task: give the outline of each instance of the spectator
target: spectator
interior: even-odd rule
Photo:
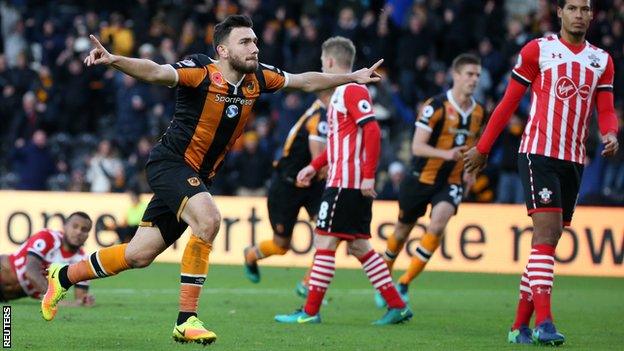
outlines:
[[[405,175],[405,168],[402,163],[398,161],[393,161],[388,168],[388,172],[389,178],[385,183],[377,198],[381,200],[398,200],[400,185]]]
[[[116,120],[115,124],[116,136],[122,150],[125,154],[129,154],[134,144],[148,129],[148,123],[147,119],[148,113],[149,97],[147,93],[148,90],[144,83],[139,82],[133,77],[119,73],[116,78],[118,82],[116,97]]]
[[[513,115],[506,129],[501,135],[502,145],[502,158],[499,166],[500,172],[498,182],[496,203],[502,203],[518,204],[524,202],[524,196],[522,184],[518,172],[517,163],[518,151],[524,127],[523,121],[516,115]]]
[[[46,182],[48,178],[56,172],[56,167],[53,159],[47,147],[47,135],[44,130],[38,129],[33,132],[31,141],[25,144],[24,139],[18,139],[15,143],[15,147],[11,159],[14,166],[14,170],[19,176],[18,190],[46,190]]]
[[[138,228],[142,220],[143,213],[147,207],[148,203],[147,201],[141,201],[140,196],[140,192],[135,188],[131,188],[126,192],[130,198],[130,205],[126,211],[121,223],[110,229],[114,229],[118,236],[120,243],[127,243],[131,240]]]
[[[243,150],[236,155],[233,164],[234,184],[238,184],[237,195],[244,196],[262,196],[266,195],[266,185],[271,173],[271,159],[269,155],[262,152],[258,145],[258,137],[257,133],[253,131],[249,131],[244,134],[243,138],[244,142],[243,146]]]
[[[116,156],[110,141],[105,139],[99,143],[97,151],[89,162],[89,167],[86,176],[87,181],[90,183],[90,192],[110,192],[122,188],[124,181],[123,165],[120,159]]]

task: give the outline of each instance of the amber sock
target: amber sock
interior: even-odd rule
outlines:
[[[399,282],[402,284],[407,285],[422,272],[431,257],[440,244],[440,237],[434,234],[428,232],[423,235],[410,264],[407,271],[400,277]]]
[[[120,272],[131,268],[128,264],[125,257],[125,251],[128,244],[120,244],[99,250],[91,254],[89,258],[70,265],[65,269],[59,270],[59,278],[63,287],[67,289],[72,285],[82,281],[108,277],[116,274]]]
[[[178,325],[184,323],[189,316],[196,314],[202,287],[205,281],[209,268],[209,255],[212,248],[212,244],[206,242],[192,234],[185,248],[181,262],[181,281],[179,301],[179,308]]]

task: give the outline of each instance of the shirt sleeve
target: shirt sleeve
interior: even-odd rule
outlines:
[[[526,86],[530,85],[540,72],[539,65],[540,48],[537,39],[535,39],[526,44],[521,50],[518,55],[517,62],[512,71],[512,78]]]
[[[203,81],[208,73],[206,65],[210,64],[210,59],[205,55],[200,55],[196,54],[188,57],[171,65],[175,70],[177,78],[176,83],[171,87],[178,86],[191,87],[196,88]]]
[[[368,89],[362,85],[354,85],[356,84],[347,86],[344,93],[345,105],[348,114],[359,126],[363,126],[367,122],[375,120],[375,116],[370,95]]]
[[[416,128],[421,128],[428,131],[428,132],[432,132],[437,123],[440,121],[443,114],[443,106],[436,101],[432,98],[424,102],[416,122]]]
[[[38,257],[43,260],[46,255],[55,247],[55,237],[49,232],[44,230],[37,233],[28,239],[27,246],[27,253]]]
[[[614,64],[612,59],[610,55],[608,55],[607,65],[605,70],[598,80],[597,87],[597,91],[613,91],[614,73]]]
[[[272,93],[277,91],[283,88],[288,86],[288,73],[285,72],[273,66],[261,63],[260,62],[258,69],[255,74],[260,86],[260,91],[264,93]]]
[[[328,125],[325,119],[325,114],[323,109],[320,109],[315,112],[313,116],[309,118],[306,124],[306,128],[308,132],[309,138],[311,140],[318,141],[324,143],[326,142],[327,135],[328,129]]]

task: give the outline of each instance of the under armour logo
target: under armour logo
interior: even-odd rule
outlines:
[[[546,293],[547,294],[551,294],[551,289],[550,287],[546,288],[538,287],[537,288],[536,290],[538,294]]]
[[[557,58],[562,59],[562,54],[560,53],[551,53],[553,59]]]

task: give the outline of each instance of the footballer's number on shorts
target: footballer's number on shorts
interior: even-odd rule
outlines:
[[[453,200],[454,204],[457,206],[461,202],[463,194],[463,191],[462,187],[454,184],[452,184],[451,186],[450,184],[451,189],[449,193],[449,194]]]
[[[324,201],[320,204],[318,216],[317,226],[322,227],[326,226],[325,225],[325,221],[327,217],[329,206],[328,201]]]

